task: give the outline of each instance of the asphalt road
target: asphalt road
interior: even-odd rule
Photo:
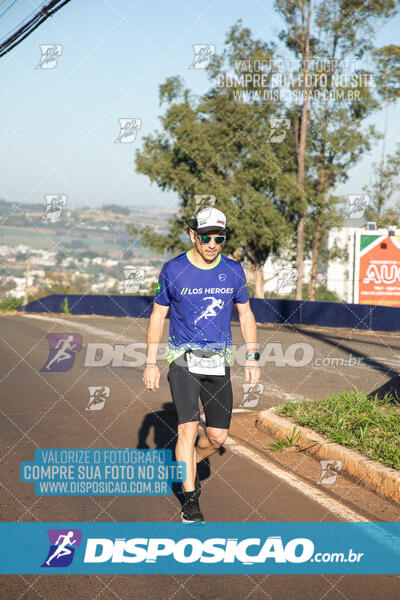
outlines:
[[[144,343],[147,323],[144,319],[25,315],[5,315],[0,318],[1,340],[0,376],[2,397],[0,438],[1,462],[1,521],[179,521],[180,504],[178,495],[135,497],[35,497],[33,484],[19,482],[19,463],[24,460],[32,460],[36,448],[173,448],[176,440],[176,420],[166,378],[167,364],[160,363],[162,378],[160,388],[155,394],[145,389],[141,379],[143,366],[122,366],[122,361],[136,360],[123,352],[127,344]],[[308,328],[262,327],[258,330],[265,361],[262,371],[264,391],[252,413],[243,408],[243,373],[239,356],[232,370],[235,412],[231,437],[224,452],[211,458],[209,470],[203,468],[201,506],[207,521],[309,521],[400,520],[400,509],[344,480],[333,494],[312,484],[317,476],[318,464],[305,456],[302,464],[292,455],[277,460],[265,451],[268,439],[254,428],[254,412],[301,397],[314,398],[354,387],[371,392],[397,373],[400,354],[400,341],[397,335]],[[292,575],[182,576],[61,576],[3,576],[1,599],[83,598],[104,600],[109,598],[190,599],[229,600],[233,598],[281,600],[366,600],[370,599],[397,600],[400,595],[400,578],[396,576],[296,576]],[[68,333],[82,335],[82,348],[76,353],[72,367],[67,372],[42,372],[48,356],[47,333]],[[109,386],[110,394],[101,410],[87,410],[90,386]],[[94,343],[105,343],[103,357],[110,355],[109,365],[85,366]],[[240,328],[233,324],[234,344],[241,345]],[[287,474],[298,472],[298,486]],[[346,364],[352,356],[357,361]]]

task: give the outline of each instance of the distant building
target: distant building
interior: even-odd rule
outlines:
[[[328,246],[330,250],[336,246],[347,251],[348,258],[344,261],[338,260],[331,260],[328,265],[327,278],[327,285],[329,289],[336,292],[343,301],[361,304],[400,306],[400,230],[392,228],[386,229],[375,229],[372,223],[363,228],[345,227],[331,230],[328,237]]]
[[[332,228],[328,235],[328,249],[332,250],[335,246],[347,252],[348,256],[348,260],[344,261],[338,260],[333,260],[329,261],[327,271],[327,286],[329,290],[333,291],[345,302],[353,302],[354,257],[355,239],[355,232],[366,229],[355,227]]]
[[[269,256],[265,263],[263,268],[264,282],[264,292],[275,292],[277,288],[277,284],[280,272],[290,269],[291,270],[295,270],[296,266],[296,261],[282,258],[278,259],[274,257]],[[306,285],[309,281],[311,272],[311,260],[305,259],[303,265],[303,281]]]

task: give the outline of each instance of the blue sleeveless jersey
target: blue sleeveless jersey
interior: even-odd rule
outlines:
[[[167,358],[169,364],[188,349],[211,350],[225,357],[230,365],[232,357],[232,339],[230,323],[233,303],[244,303],[248,301],[246,279],[242,266],[238,262],[220,254],[215,265],[211,267],[199,267],[191,261],[191,249],[164,264],[160,274],[158,286],[154,299],[159,305],[170,306],[170,322]]]

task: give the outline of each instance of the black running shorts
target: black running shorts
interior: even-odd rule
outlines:
[[[206,419],[206,426],[225,429],[229,429],[231,419],[233,400],[232,388],[230,378],[230,367],[225,365],[225,375],[200,375],[189,372],[186,362],[186,357],[181,357],[170,364],[167,378],[169,382],[172,397],[178,416],[178,424],[200,420],[199,397],[202,403]]]

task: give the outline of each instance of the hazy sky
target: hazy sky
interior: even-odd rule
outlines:
[[[44,194],[67,193],[69,206],[89,205],[97,207],[104,203],[115,202],[124,205],[149,205],[172,208],[177,204],[176,194],[162,192],[144,176],[135,173],[133,158],[143,136],[159,127],[158,116],[165,110],[159,106],[158,87],[167,77],[180,74],[193,92],[203,93],[209,86],[204,70],[188,70],[193,58],[192,44],[213,43],[221,51],[227,29],[241,17],[256,37],[269,41],[276,38],[283,25],[270,0],[165,0],[73,0],[0,60],[1,98],[0,135],[1,155],[0,198],[20,202],[44,202]],[[0,36],[1,40],[33,11],[48,2],[21,0],[4,0],[0,5]],[[339,189],[338,193],[358,193],[372,176],[371,163],[379,158],[379,145],[351,173],[350,181]],[[134,143],[117,144],[120,118],[140,118],[143,125]],[[41,58],[39,44],[62,44],[62,53],[54,69],[36,68]],[[398,105],[389,109],[388,152],[392,151],[399,140],[400,110]],[[400,17],[396,16],[377,33],[378,45],[397,43]],[[373,120],[379,129],[383,129],[383,110]]]

